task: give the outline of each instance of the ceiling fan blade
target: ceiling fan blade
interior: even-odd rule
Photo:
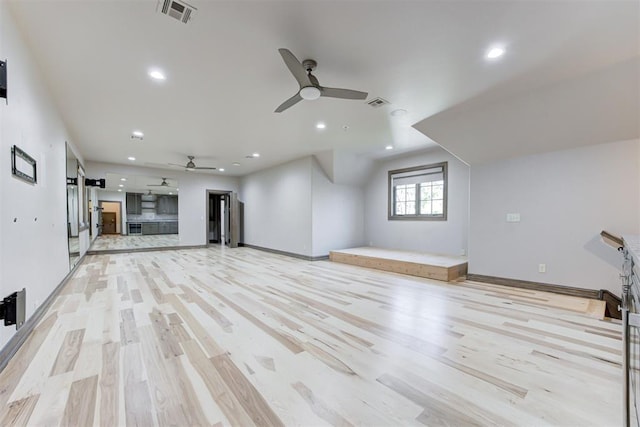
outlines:
[[[275,111],[276,113],[280,113],[301,101],[303,98],[297,92],[297,94],[287,100],[280,105]]]
[[[321,87],[321,97],[328,97],[344,99],[363,100],[367,98],[368,94],[367,92],[362,92],[353,90],[336,88]]]
[[[279,51],[284,61],[288,68],[295,78],[301,88],[307,86],[311,85],[307,72],[302,65],[298,59],[294,56],[292,52],[284,48],[280,48]]]
[[[169,163],[167,164],[171,166],[175,166],[183,168],[186,166],[183,164],[177,164]]]
[[[215,170],[218,168],[214,167],[196,167],[191,169],[200,170]]]

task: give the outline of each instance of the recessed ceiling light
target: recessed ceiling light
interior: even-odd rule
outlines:
[[[169,192],[169,195],[173,195],[173,193],[171,192]]]
[[[120,186],[121,188],[125,186],[123,184],[119,184],[119,188]]]
[[[179,188],[176,188],[176,191],[179,191]]]
[[[131,161],[135,161],[136,159],[135,157],[131,156],[127,158],[129,159],[127,160]]]
[[[116,191],[121,192],[122,192],[122,189],[119,189]]]
[[[319,129],[324,129],[326,128],[326,124],[321,122],[320,122],[316,124],[316,128]]]
[[[257,153],[253,153],[252,156],[254,158],[259,158],[260,156],[260,154],[256,152]]]
[[[393,110],[390,114],[395,117],[403,116],[407,114],[407,110],[403,109],[395,109],[397,110]]]
[[[132,134],[131,138],[136,138],[142,140],[144,136],[144,134],[142,131],[136,130],[132,132]]]
[[[505,49],[501,47],[493,47],[488,50],[486,54],[486,58],[489,59],[495,59],[500,57],[505,53]]]
[[[157,81],[162,81],[166,80],[166,78],[165,74],[161,71],[157,69],[152,69],[154,70],[150,70],[148,74],[151,78]]]
[[[384,148],[387,150],[392,150],[394,147],[392,145],[388,145]]]
[[[224,168],[220,168],[218,169],[220,172],[224,172],[226,170]]]
[[[231,165],[236,166],[240,166],[240,163],[239,162],[235,162]]]
[[[122,181],[126,181],[128,179],[124,178],[119,179]]]

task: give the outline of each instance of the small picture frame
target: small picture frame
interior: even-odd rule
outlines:
[[[37,184],[36,161],[32,157],[15,145],[11,146],[11,159],[12,175],[26,182],[33,184]]]

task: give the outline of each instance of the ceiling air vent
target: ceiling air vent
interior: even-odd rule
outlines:
[[[374,108],[380,107],[380,106],[384,105],[389,104],[389,102],[379,97],[377,97],[367,102],[368,105]]]
[[[172,0],[163,0],[161,12],[178,20],[186,24],[192,17],[194,11],[198,9],[182,1]]]

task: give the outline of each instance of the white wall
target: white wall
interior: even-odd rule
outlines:
[[[27,319],[64,278],[69,271],[69,264],[67,240],[66,179],[66,161],[65,140],[69,140],[69,135],[43,81],[42,76],[12,18],[6,2],[0,2],[0,56],[8,61],[8,104],[0,100],[0,185],[0,282],[0,296],[3,297],[23,287],[27,288]],[[34,185],[12,178],[9,159],[10,147],[15,144],[37,160],[38,183]],[[15,327],[0,327],[0,346],[4,345],[15,332]],[[88,230],[80,234],[80,248],[85,250],[88,245]],[[76,150],[78,158],[83,159]]]
[[[620,295],[619,273],[621,258],[615,250],[600,241],[599,234],[602,229],[619,234],[640,232],[640,142],[636,141],[618,142],[529,156],[472,166],[471,171],[471,210],[469,268],[470,273],[594,289],[607,289]],[[521,213],[521,223],[506,223],[506,213]],[[538,266],[542,263],[546,264],[547,273],[538,273]]]
[[[469,170],[468,166],[444,150],[438,147],[429,150],[378,162],[365,188],[365,241],[372,246],[404,250],[410,250],[455,255],[460,255],[467,250],[467,244],[469,216]],[[405,168],[436,163],[448,161],[448,212],[446,221],[420,221],[388,220],[388,171]]]
[[[244,204],[244,243],[306,256],[326,256],[331,249],[359,246],[364,244],[364,196],[361,188],[356,186],[333,184],[315,157],[309,156],[242,177],[240,199]]]
[[[361,246],[365,245],[364,228],[364,193],[361,187],[356,186],[332,184],[322,168],[314,158],[312,164],[312,256],[327,256],[330,250]]]
[[[245,176],[241,180],[240,200],[244,203],[244,243],[267,248],[308,256],[312,255],[311,173],[312,157],[306,157]]]
[[[207,190],[214,190],[238,192],[239,186],[238,178],[216,174],[181,171],[183,170],[172,171],[150,168],[134,165],[121,165],[93,162],[86,162],[87,177],[92,179],[105,178],[107,173],[113,173],[129,175],[150,176],[162,176],[178,181],[179,189],[178,205],[179,213],[179,246],[203,245],[207,244],[206,227],[206,216]],[[124,211],[127,205],[123,204]]]

